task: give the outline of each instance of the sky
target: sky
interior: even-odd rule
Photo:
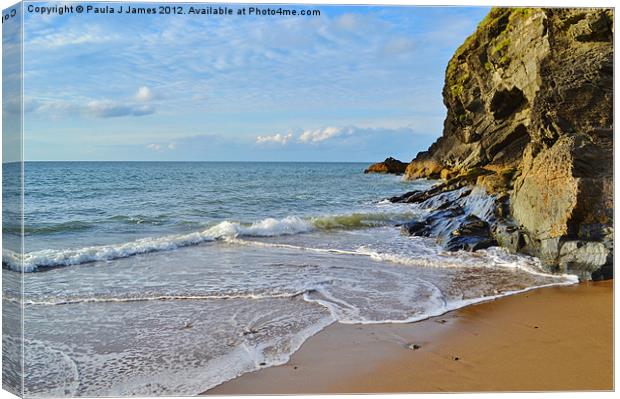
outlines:
[[[266,161],[338,161],[375,162],[391,156],[408,161],[440,137],[446,112],[441,95],[446,62],[489,10],[483,7],[457,8],[448,7],[284,6],[288,9],[319,9],[321,16],[254,16],[83,14],[46,15],[24,12],[24,126],[26,160]],[[152,7],[147,3],[133,3],[139,7]]]

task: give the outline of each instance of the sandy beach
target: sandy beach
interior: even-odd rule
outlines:
[[[420,322],[408,324],[353,325],[334,324],[308,340],[287,364],[246,374],[204,393],[215,395],[240,394],[274,394],[428,392],[520,391],[549,391],[557,390],[604,391],[613,389],[613,280],[599,282],[586,282],[571,286],[543,288],[471,306]]]

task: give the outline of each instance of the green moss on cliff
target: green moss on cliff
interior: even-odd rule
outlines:
[[[489,43],[492,39],[501,35],[509,29],[510,22],[515,20],[515,18],[524,18],[530,15],[534,9],[530,8],[492,8],[488,15],[482,20],[473,34],[469,36],[457,50],[447,66],[446,73],[446,82],[451,94],[456,95],[462,93],[462,88],[458,88],[462,83],[458,77],[459,73],[459,65],[468,61],[464,59],[465,54],[469,54],[483,43]],[[510,45],[510,39],[504,39],[493,48],[492,52],[495,53],[501,51]],[[485,63],[484,67],[489,71],[494,70],[492,63]],[[509,59],[503,59],[505,63]]]
[[[509,15],[512,9],[499,7],[494,7],[480,23],[478,27],[478,31],[482,28],[487,28],[491,27],[496,26],[500,23],[502,19]]]
[[[501,57],[499,61],[499,65],[504,66],[508,65],[510,62],[510,57],[507,55],[505,55]]]
[[[455,78],[451,82],[450,88],[450,92],[453,97],[459,96],[463,93],[464,89],[464,85],[468,82],[471,76],[469,70],[464,70],[462,71],[453,71],[451,75]]]
[[[509,46],[511,42],[509,38],[506,38],[498,43],[493,49],[491,54],[494,54],[499,52],[505,49]]]
[[[456,84],[451,86],[450,87],[450,92],[453,97],[456,97],[462,94],[464,89],[463,85],[461,84]]]
[[[514,8],[511,10],[513,10],[511,14],[511,20],[517,17],[522,18],[526,18],[533,13],[533,8]]]

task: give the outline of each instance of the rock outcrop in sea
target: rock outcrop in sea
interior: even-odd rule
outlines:
[[[395,174],[400,175],[404,174],[408,165],[407,163],[401,161],[391,157],[389,157],[382,162],[373,164],[368,167],[363,173],[380,173]]]
[[[420,152],[406,168],[405,179],[430,178],[444,181],[427,192],[409,193],[391,200],[401,202],[422,202],[451,192],[451,198],[437,206],[423,225],[410,224],[402,227],[407,234],[460,238],[464,243],[453,245],[451,249],[475,249],[493,244],[539,257],[548,271],[576,273],[583,279],[612,277],[613,266],[613,9],[576,9],[494,8],[457,50],[447,66],[443,96],[447,112],[442,136],[426,151]],[[483,189],[495,202],[494,214],[487,220],[476,220],[469,216],[457,202]],[[437,221],[451,214],[461,220],[455,225],[443,226]],[[468,236],[480,239],[464,240]]]

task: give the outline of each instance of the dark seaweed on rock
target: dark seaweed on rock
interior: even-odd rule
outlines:
[[[444,102],[448,110],[442,136],[426,151],[419,153],[406,169],[405,179],[440,178],[446,182],[425,192],[413,192],[390,199],[395,202],[419,203],[442,193],[470,185],[477,185],[496,197],[496,219],[485,226],[477,220],[459,221],[453,241],[445,240],[448,247],[473,249],[490,243],[471,245],[466,237],[484,237],[488,229],[493,240],[511,250],[538,256],[548,271],[576,273],[583,279],[612,277],[613,266],[613,9],[580,9],[494,8],[456,52],[448,64],[443,92]],[[432,212],[424,226],[414,223],[402,228],[415,234],[436,235],[433,219],[441,214]]]

